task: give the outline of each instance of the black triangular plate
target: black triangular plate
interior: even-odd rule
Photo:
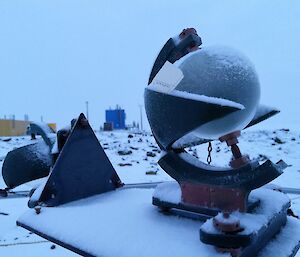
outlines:
[[[72,129],[70,134],[55,163],[52,171],[41,194],[39,201],[49,206],[55,206],[94,195],[114,190],[118,185],[118,176],[116,172],[100,144],[88,122],[84,115],[81,113]]]

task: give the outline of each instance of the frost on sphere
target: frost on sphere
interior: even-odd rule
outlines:
[[[183,60],[179,66],[185,76],[176,88],[176,90],[183,91],[195,94],[227,99],[244,105],[245,109],[237,111],[224,117],[206,124],[198,128],[195,132],[199,137],[209,139],[215,139],[234,131],[243,129],[250,122],[254,115],[260,98],[260,89],[259,80],[254,67],[247,57],[235,50],[227,47],[207,47],[188,56]]]

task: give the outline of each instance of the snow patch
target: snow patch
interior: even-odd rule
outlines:
[[[254,66],[247,56],[244,55],[244,54],[237,50],[230,47],[224,46],[211,46],[207,47],[203,47],[202,51],[205,51],[206,54],[215,58],[216,58],[219,64],[224,67],[224,66],[229,68],[236,67],[241,67],[245,70],[255,70]]]
[[[179,184],[176,182],[164,182],[166,183],[162,183],[157,186],[153,194],[153,197],[156,198],[160,199],[162,201],[171,202],[169,203],[179,204],[181,201],[181,190]]]
[[[171,92],[167,93],[169,95],[186,99],[188,99],[202,102],[224,106],[236,108],[240,110],[246,109],[245,108],[245,106],[239,103],[225,99],[221,98],[205,96],[206,95],[200,95],[174,89]],[[152,88],[148,87],[147,89],[162,93],[166,93],[161,91],[157,88]]]

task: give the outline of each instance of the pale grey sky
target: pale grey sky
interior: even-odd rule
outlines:
[[[17,119],[23,119],[25,114],[29,115],[30,119],[39,121],[42,114],[46,122],[57,122],[60,127],[85,110],[85,100],[90,102],[90,120],[97,129],[104,120],[104,109],[118,104],[126,109],[128,123],[139,118],[138,104],[143,104],[143,91],[147,81],[151,66],[158,52],[166,40],[186,27],[195,27],[201,35],[204,45],[225,45],[234,47],[245,53],[253,62],[260,77],[262,90],[262,102],[276,106],[282,110],[282,114],[275,119],[269,121],[265,126],[287,126],[292,123],[300,123],[299,111],[300,59],[299,47],[300,43],[300,2],[296,0],[280,1],[257,0],[249,1],[194,0],[190,1],[132,0],[121,1],[77,0],[0,0],[0,85],[1,91],[0,116],[15,114]]]

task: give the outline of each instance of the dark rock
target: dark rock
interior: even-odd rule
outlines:
[[[130,135],[129,133],[128,138],[133,138],[134,137],[131,133]]]
[[[149,151],[145,154],[149,157],[154,157],[157,155],[153,152]]]
[[[118,153],[120,155],[128,155],[132,154],[132,151],[130,150],[119,150]]]
[[[132,166],[132,164],[130,163],[119,163],[118,165],[121,167],[128,166]]]
[[[8,142],[12,140],[12,138],[3,138],[2,141],[4,142]]]
[[[157,175],[157,171],[148,171],[144,174],[149,175]]]
[[[280,144],[284,144],[285,142],[280,139],[281,138],[275,137],[274,139],[275,143]]]
[[[280,131],[288,132],[291,130],[289,129],[284,128],[279,130],[282,130]]]

